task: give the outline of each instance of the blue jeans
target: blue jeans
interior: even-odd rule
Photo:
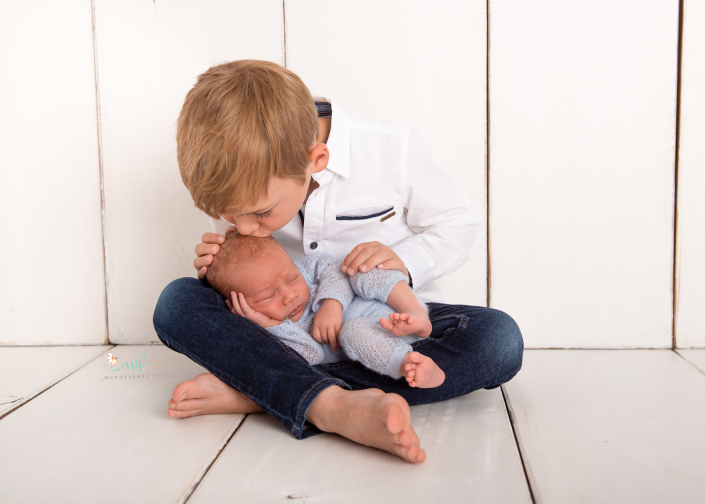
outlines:
[[[411,405],[423,404],[451,399],[483,388],[492,389],[510,380],[522,368],[523,340],[516,322],[505,313],[491,308],[433,303],[428,304],[433,330],[427,339],[412,344],[413,349],[433,359],[446,374],[446,380],[440,387],[425,389],[411,388],[404,379],[395,380],[372,371],[357,362],[347,361],[312,366],[301,356],[267,331],[249,320],[231,313],[221,296],[197,278],[181,278],[170,283],[159,296],[153,319],[154,327],[160,339],[167,347],[186,356],[235,389],[243,393],[300,439],[319,433],[318,429],[306,420],[308,408],[321,391],[333,384],[351,390],[374,388],[399,394]]]

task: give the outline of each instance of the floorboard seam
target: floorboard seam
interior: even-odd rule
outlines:
[[[239,423],[233,426],[230,432],[226,434],[223,440],[216,450],[210,461],[207,462],[195,476],[191,483],[176,502],[176,504],[186,504],[197,488],[202,480],[228,444],[244,424],[249,415],[250,414],[245,414]]]
[[[699,367],[683,355],[677,351],[679,350],[677,349],[676,349],[671,350],[675,353],[687,363],[705,377],[705,371],[704,371]]]
[[[536,500],[528,473],[528,468],[523,456],[521,448],[519,443],[515,426],[515,420],[514,415],[509,403],[504,385],[500,387],[506,410],[509,417],[511,427],[515,442],[522,466],[525,478],[532,502],[536,504]]]
[[[44,389],[40,389],[39,391],[24,398],[14,407],[4,412],[0,412],[0,420],[30,402],[55,386],[98,358],[102,358],[102,354],[101,356],[93,358],[86,362],[80,365],[74,370],[66,375],[48,384]],[[106,352],[112,349],[116,345],[110,345],[110,348],[106,348]]]

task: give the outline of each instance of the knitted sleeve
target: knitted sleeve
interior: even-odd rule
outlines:
[[[281,324],[267,328],[269,332],[280,339],[286,344],[302,356],[309,364],[314,365],[322,363],[325,356],[323,345],[314,340],[310,335],[293,322],[289,320],[285,320]]]
[[[348,306],[354,297],[348,274],[342,272],[342,260],[333,258],[323,254],[311,256],[311,261],[316,261],[309,266],[312,276],[312,281],[318,286],[311,308],[314,313],[318,311],[323,300],[328,299],[334,299],[340,302],[344,311]]]
[[[389,295],[391,291],[398,282],[402,281],[407,282],[407,278],[404,274],[397,270],[380,270],[376,267],[366,273],[358,272],[350,278],[350,282],[353,292],[358,296],[368,300],[373,299],[386,303]]]

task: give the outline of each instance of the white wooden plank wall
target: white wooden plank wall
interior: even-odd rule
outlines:
[[[684,0],[680,129],[678,183],[678,210],[676,264],[676,305],[675,318],[676,346],[681,348],[694,347],[705,348],[705,327],[702,316],[702,309],[705,304],[705,232],[705,199],[703,195],[705,191],[705,86],[705,2],[696,0]]]
[[[639,0],[561,2],[542,0],[532,2],[491,0],[490,7],[490,227],[491,306],[508,312],[518,321],[528,347],[671,347],[675,116],[677,70],[678,2],[651,2],[647,9]]]
[[[313,93],[333,99],[350,114],[393,121],[411,125],[418,129],[432,149],[434,159],[457,183],[484,215],[485,211],[486,65],[486,3],[443,0],[428,2],[384,1],[329,2],[322,0],[285,0],[287,67],[299,75]],[[460,269],[439,281],[448,302],[486,306],[486,229],[484,225],[471,249],[469,261]]]
[[[165,2],[96,0],[96,15],[103,155],[105,181],[108,300],[110,341],[114,343],[159,341],[152,327],[152,314],[161,290],[172,280],[181,276],[196,276],[192,264],[195,246],[203,233],[212,231],[206,215],[194,208],[192,200],[181,180],[176,159],[175,131],[177,118],[186,95],[200,74],[212,65],[238,59],[264,59],[282,63],[282,0],[250,1],[214,0],[195,3],[184,0]]]
[[[63,2],[41,0],[37,2],[1,2],[0,10],[0,65],[3,77],[0,82],[0,233],[2,240],[0,259],[5,271],[0,286],[0,345],[102,344],[107,342],[100,183],[98,156],[92,26],[90,2],[75,0]]]
[[[175,121],[186,92],[208,65],[251,57],[284,63],[283,15],[286,11],[287,64],[317,93],[332,97],[351,113],[408,123],[420,130],[433,149],[436,160],[485,213],[485,184],[487,12],[485,2],[325,2],[321,0],[169,2],[95,0],[106,225],[102,230],[93,44],[90,2],[74,0],[60,5],[44,0],[34,4],[10,3],[0,7],[0,64],[8,77],[0,83],[0,148],[4,154],[0,174],[0,230],[5,240],[0,259],[7,269],[0,293],[0,345],[106,344],[106,274],[110,341],[116,343],[157,341],[150,319],[160,290],[177,276],[192,276],[193,247],[209,226],[181,183],[175,158]],[[490,4],[490,235],[491,305],[516,317],[529,347],[667,347],[671,345],[676,76],[677,72],[678,2],[659,2],[645,9],[636,0],[567,2],[493,0]],[[705,107],[701,91],[705,86],[704,3],[685,0],[684,22],[675,326],[677,347],[705,347],[698,309],[705,299],[703,204]],[[440,281],[449,302],[486,304],[487,245],[483,228],[464,268]],[[107,266],[103,262],[103,232],[106,244]]]

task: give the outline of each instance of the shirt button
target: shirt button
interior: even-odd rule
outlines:
[[[317,241],[316,243],[315,241],[310,243],[310,248],[312,249],[316,249],[318,246]]]

